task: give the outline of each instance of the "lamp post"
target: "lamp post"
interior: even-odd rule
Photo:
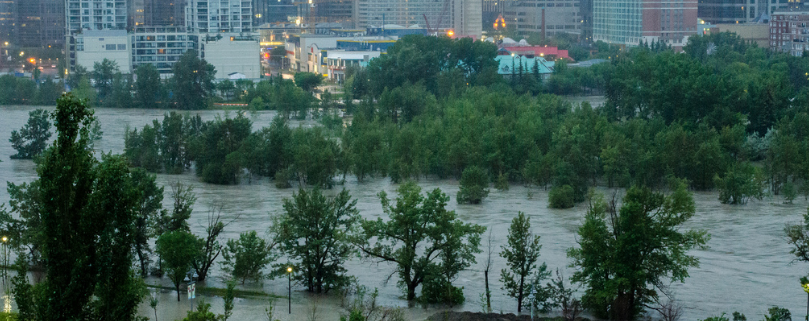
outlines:
[[[3,247],[2,251],[3,255],[3,275],[2,273],[3,279],[3,283],[5,286],[5,282],[7,274],[8,259],[7,257],[8,253],[7,249],[8,247],[7,243],[8,241],[8,237],[6,236],[2,236]]]
[[[291,275],[293,270],[294,269],[290,266],[287,267],[288,277],[288,300],[289,314],[291,314]]]
[[[807,292],[807,311],[806,320],[809,321],[809,279],[805,277],[801,278],[802,287],[805,292]]]

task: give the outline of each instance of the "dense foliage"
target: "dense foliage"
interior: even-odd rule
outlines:
[[[49,119],[50,115],[45,109],[37,109],[29,112],[29,117],[27,123],[18,131],[14,129],[11,133],[11,137],[9,141],[18,153],[10,156],[13,159],[31,159],[40,154],[47,147],[47,143],[52,134],[50,130],[51,124]]]
[[[439,188],[422,195],[420,186],[408,181],[397,189],[398,196],[393,203],[384,191],[379,193],[383,209],[388,219],[366,220],[361,221],[362,231],[355,238],[356,244],[364,256],[377,260],[395,263],[400,286],[405,290],[407,300],[414,300],[416,296],[416,288],[424,282],[431,280],[442,283],[450,293],[454,292],[451,284],[459,272],[475,262],[474,254],[479,253],[480,235],[486,230],[482,226],[465,223],[456,218],[455,212],[446,210],[446,206],[449,199]]]
[[[346,274],[347,270],[343,265],[351,256],[356,254],[356,250],[350,241],[350,235],[354,234],[360,214],[355,207],[357,200],[352,200],[348,191],[344,190],[333,197],[327,197],[318,189],[308,191],[301,189],[289,199],[283,199],[284,214],[277,219],[273,225],[275,240],[280,246],[280,251],[293,261],[293,269],[299,272],[294,275],[311,293],[327,293],[331,290],[342,288],[349,284],[350,279]],[[282,275],[288,265],[282,264],[277,267]]]
[[[578,240],[579,246],[570,250],[568,254],[577,270],[571,279],[585,286],[585,293],[582,298],[583,306],[599,317],[614,320],[633,320],[640,316],[645,306],[657,299],[667,281],[683,281],[688,275],[688,268],[697,267],[700,260],[686,253],[691,249],[704,247],[709,237],[704,230],[681,230],[680,226],[694,215],[694,201],[682,182],[674,182],[671,194],[665,195],[645,188],[633,187],[628,190],[619,208],[614,199],[608,203],[596,195],[592,199],[583,225],[578,230]]]
[[[15,281],[15,292],[19,295],[17,303],[22,313],[37,320],[113,319],[133,320],[144,292],[143,284],[133,271],[133,248],[136,241],[136,222],[142,200],[139,188],[123,157],[104,154],[99,161],[92,154],[90,129],[94,120],[93,113],[80,99],[67,95],[59,99],[56,110],[52,116],[56,125],[57,139],[37,162],[38,179],[29,184],[9,185],[9,191],[13,199],[12,210],[20,214],[19,219],[3,215],[4,229],[19,238],[12,245],[21,250],[18,264],[23,272],[30,263],[39,264],[47,274],[47,280],[32,286],[28,285],[24,277]]]

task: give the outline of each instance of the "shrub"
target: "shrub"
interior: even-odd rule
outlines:
[[[569,185],[565,185],[563,186],[556,186],[551,189],[549,193],[549,206],[552,208],[558,208],[562,209],[567,208],[572,208],[575,204],[574,196],[574,192],[573,188]]]
[[[460,189],[456,197],[459,204],[463,203],[478,204],[488,195],[489,191],[487,188],[489,180],[488,175],[484,169],[476,166],[470,166],[463,171],[460,183]]]

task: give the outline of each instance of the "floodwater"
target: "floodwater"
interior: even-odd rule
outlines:
[[[783,205],[779,199],[753,201],[745,206],[731,206],[719,204],[716,193],[694,193],[697,214],[684,228],[706,229],[712,236],[709,249],[690,252],[701,260],[701,267],[692,269],[686,282],[672,284],[671,289],[684,309],[683,320],[695,320],[727,312],[740,311],[753,320],[762,318],[768,308],[775,305],[790,309],[795,320],[804,317],[806,297],[798,281],[809,269],[806,263],[791,264],[792,257],[783,230],[785,224],[799,222],[807,209],[807,202],[801,198],[793,205]],[[479,224],[493,230],[493,250],[497,253],[505,242],[509,223],[519,210],[530,216],[533,231],[541,236],[542,249],[540,260],[546,262],[550,269],[561,269],[566,277],[572,274],[565,251],[576,244],[575,233],[583,218],[584,205],[565,210],[548,209],[547,191],[516,186],[506,191],[493,190],[481,205],[456,205],[454,197],[458,190],[458,182],[450,180],[421,180],[423,189],[440,188],[452,198],[449,205],[463,221]],[[190,222],[193,232],[201,236],[209,207],[218,204],[224,205],[225,220],[233,220],[222,233],[222,240],[237,238],[240,232],[255,230],[266,237],[271,215],[280,214],[283,198],[290,197],[294,189],[278,189],[266,179],[249,182],[245,180],[238,186],[221,186],[202,183],[192,173],[181,175],[158,175],[158,183],[166,185],[177,180],[194,186],[198,198]],[[348,273],[356,277],[366,287],[379,289],[379,305],[405,307],[408,319],[422,320],[442,308],[417,306],[408,308],[394,276],[386,282],[394,270],[393,265],[355,258],[347,263]],[[0,181],[19,183],[33,180],[36,176],[32,161],[8,159],[14,152],[8,142],[11,130],[21,128],[33,107],[0,107]],[[99,151],[121,153],[124,146],[124,128],[139,128],[155,119],[162,119],[163,110],[115,109],[97,109],[104,136],[96,146]],[[314,307],[320,320],[337,320],[342,310],[338,296],[319,297],[306,294],[301,287],[292,285],[292,315],[288,314],[287,299],[276,299],[276,316],[282,320],[308,320]],[[338,186],[332,192],[344,187],[358,200],[357,207],[364,218],[378,218],[382,212],[376,193],[383,190],[393,195],[396,186],[386,179],[375,179],[360,183],[350,176],[344,186]],[[478,263],[462,273],[454,285],[464,287],[466,303],[454,310],[481,311],[480,296],[483,290],[482,263],[486,252],[478,254]],[[181,320],[190,306],[183,292],[181,302],[176,302],[176,291],[151,291],[161,300],[157,310],[159,320]],[[491,276],[492,304],[495,312],[516,312],[514,300],[505,296],[498,279],[500,269],[505,267],[504,260],[495,253]],[[267,301],[262,299],[237,298],[233,320],[261,320]],[[261,289],[267,292],[285,296],[288,290],[286,278],[239,286],[246,289]],[[251,113],[254,130],[270,124],[274,112]],[[223,287],[218,264],[206,286]],[[222,313],[222,299],[218,297],[201,298],[212,304],[214,313]],[[140,307],[140,315],[155,318],[147,299]],[[203,111],[200,116],[207,120],[225,112]],[[148,278],[147,283],[169,285],[168,279]],[[0,194],[0,204],[8,203],[9,195],[4,189]],[[171,207],[168,186],[163,206]]]

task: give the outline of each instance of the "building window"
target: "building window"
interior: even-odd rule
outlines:
[[[126,44],[118,44],[117,47],[118,50],[127,50],[126,48]]]
[[[106,50],[110,51],[112,50],[116,50],[116,44],[107,44],[105,45],[106,49]]]

